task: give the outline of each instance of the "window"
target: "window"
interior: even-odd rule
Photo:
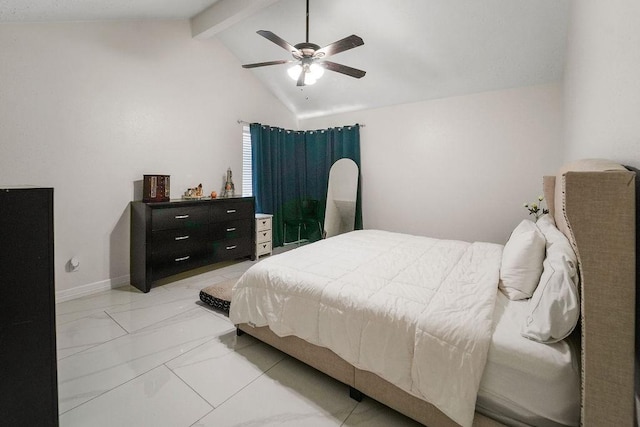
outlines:
[[[252,160],[251,139],[249,126],[243,125],[242,154],[242,196],[253,196],[252,181]]]

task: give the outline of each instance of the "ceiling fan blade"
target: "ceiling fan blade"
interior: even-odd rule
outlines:
[[[366,73],[365,71],[350,67],[345,65],[332,62],[328,61],[322,61],[317,63],[329,70],[347,75],[353,77],[358,78],[362,78]]]
[[[272,32],[267,30],[258,30],[257,33],[286,50],[293,54],[296,53],[301,55],[300,51],[292,45]]]
[[[363,45],[364,41],[358,35],[352,35],[335,42],[328,45],[322,48],[315,52],[314,57],[318,58],[326,56],[334,55],[341,52]]]
[[[301,70],[301,71],[298,78],[296,86],[305,86],[305,74],[304,70]]]
[[[288,63],[297,62],[294,60],[275,60],[277,61],[272,61],[257,63],[247,64],[241,66],[244,68],[253,68],[265,66],[284,64]]]

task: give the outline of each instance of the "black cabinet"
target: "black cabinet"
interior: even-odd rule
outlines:
[[[255,206],[253,197],[178,201],[155,203],[131,202],[131,231],[130,266],[131,284],[144,292],[148,292],[156,280],[206,265],[233,259],[247,257],[254,259],[255,235]]]
[[[0,188],[0,282],[3,295],[0,299],[0,424],[10,426],[58,426],[57,374],[55,324],[54,254],[53,231],[53,188]]]

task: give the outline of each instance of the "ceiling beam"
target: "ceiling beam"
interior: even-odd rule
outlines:
[[[256,12],[277,2],[279,0],[219,0],[211,6],[192,18],[190,20],[192,37],[199,39],[209,38],[226,29]]]

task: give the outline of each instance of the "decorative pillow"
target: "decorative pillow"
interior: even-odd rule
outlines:
[[[527,316],[521,331],[522,336],[543,343],[553,343],[564,339],[574,330],[579,317],[580,303],[578,289],[577,258],[568,239],[555,226],[551,217],[547,215],[541,218],[537,223],[546,240],[546,257],[543,264],[544,269],[538,285],[529,303]]]
[[[503,250],[499,287],[508,298],[512,300],[531,298],[538,283],[543,270],[542,262],[545,256],[545,238],[534,222],[524,219],[513,231]]]

